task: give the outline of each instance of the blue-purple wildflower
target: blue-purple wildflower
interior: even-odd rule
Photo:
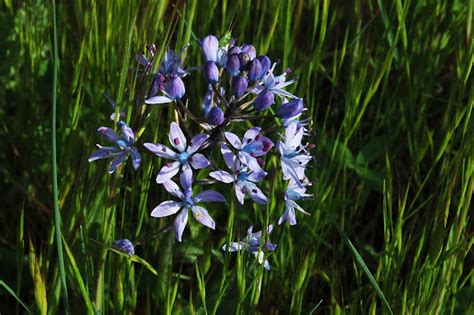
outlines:
[[[305,129],[298,127],[298,123],[294,122],[285,128],[284,142],[278,141],[278,148],[281,155],[281,163],[283,174],[283,179],[286,180],[292,179],[295,183],[300,184],[305,178],[305,172],[308,162],[312,160],[312,156],[308,154],[301,142]]]
[[[274,244],[269,241],[268,240],[262,243],[262,231],[260,231],[253,233],[253,227],[251,226],[247,232],[247,236],[242,241],[236,242],[231,242],[229,247],[227,250],[227,244],[223,245],[222,250],[225,251],[233,252],[241,250],[245,250],[255,256],[259,263],[264,265],[264,267],[267,271],[270,270],[270,265],[267,259],[265,259],[265,252],[273,251],[277,248],[277,244]],[[266,234],[267,236],[270,235],[273,229],[273,225],[270,224],[267,229]]]
[[[236,135],[230,132],[225,132],[225,137],[231,146],[238,150],[238,154],[237,155],[242,163],[247,166],[249,169],[258,174],[267,174],[261,167],[257,159],[259,157],[264,155],[268,153],[270,149],[274,146],[273,142],[268,138],[260,134],[261,128],[259,127],[254,127],[246,131],[242,140]]]
[[[279,219],[278,224],[280,225],[287,220],[290,225],[296,225],[297,223],[296,218],[295,209],[301,212],[306,215],[311,215],[301,207],[295,201],[307,199],[313,196],[310,194],[306,193],[306,187],[301,186],[300,184],[296,184],[293,180],[290,180],[286,189],[284,197],[285,201],[285,210],[283,214]]]
[[[99,159],[112,158],[110,163],[108,172],[113,173],[127,158],[130,154],[132,161],[132,165],[135,170],[140,166],[141,161],[141,157],[136,148],[132,146],[135,140],[135,136],[131,128],[125,123],[121,121],[121,134],[120,136],[111,129],[106,127],[100,127],[98,130],[99,134],[105,139],[115,146],[106,146],[96,145],[99,149],[92,153],[87,161],[92,162]]]
[[[221,150],[225,163],[232,173],[221,170],[210,172],[209,176],[223,183],[234,183],[234,189],[237,199],[240,204],[244,205],[244,195],[247,194],[255,201],[260,204],[266,204],[268,200],[259,187],[255,184],[264,178],[264,174],[251,171],[244,165],[240,161],[225,144],[222,143]]]
[[[157,176],[156,181],[161,184],[167,181],[177,174],[182,166],[184,170],[188,169],[191,171],[190,166],[196,170],[206,168],[210,163],[206,157],[202,154],[197,152],[205,141],[210,137],[206,134],[199,134],[193,137],[189,144],[181,129],[177,123],[172,122],[170,126],[169,138],[170,144],[178,151],[176,152],[163,144],[145,143],[144,145],[149,151],[160,157],[166,158],[175,161],[166,163],[162,168]]]
[[[224,202],[226,201],[223,195],[213,190],[206,190],[199,193],[193,197],[192,184],[192,171],[188,168],[183,171],[180,176],[180,182],[182,189],[174,182],[170,180],[166,181],[163,186],[170,194],[179,199],[179,201],[171,200],[164,201],[152,210],[151,215],[153,217],[159,218],[169,216],[175,214],[179,211],[173,225],[176,237],[176,238],[180,243],[182,240],[182,235],[188,220],[188,213],[190,209],[196,220],[205,226],[211,229],[215,229],[215,222],[209,214],[206,209],[198,205],[197,203],[204,202]]]
[[[181,99],[185,94],[185,86],[182,78],[189,74],[188,72],[183,69],[182,53],[189,47],[187,46],[178,53],[176,55],[172,49],[168,49],[160,66],[159,72],[154,75],[153,82],[146,100],[145,101],[146,104],[166,104]],[[165,95],[157,95],[160,90]]]
[[[201,202],[226,202],[221,194],[212,190],[205,190],[194,196],[192,191],[193,173],[210,166],[209,177],[219,182],[232,184],[238,202],[244,206],[246,196],[261,205],[267,204],[269,199],[261,189],[268,188],[264,180],[267,174],[264,169],[266,155],[275,145],[269,137],[276,134],[275,127],[284,127],[283,139],[277,143],[283,180],[287,181],[284,196],[284,209],[278,221],[279,226],[286,221],[291,225],[296,225],[296,211],[309,215],[298,203],[312,196],[307,189],[310,183],[305,173],[311,158],[310,150],[313,146],[302,139],[310,134],[311,118],[301,119],[305,109],[303,99],[287,91],[286,87],[297,80],[287,78],[290,68],[279,75],[274,74],[279,61],[272,63],[268,56],[258,55],[255,47],[250,44],[238,45],[228,33],[219,38],[213,35],[206,36],[199,41],[203,63],[196,67],[184,68],[183,52],[189,45],[177,53],[170,49],[166,51],[157,73],[151,73],[157,52],[155,45],[148,47],[148,54],[135,56],[139,66],[141,82],[152,82],[146,89],[146,95],[141,95],[135,99],[145,99],[145,104],[172,104],[180,123],[172,122],[168,135],[171,147],[158,143],[144,143],[145,148],[156,155],[169,160],[159,171],[156,181],[178,200],[165,200],[152,210],[151,216],[159,218],[177,214],[173,225],[176,238],[181,242],[190,209],[195,219],[208,228],[215,229],[216,224],[205,208],[197,204]],[[116,117],[121,128],[120,136],[106,126],[99,129],[100,134],[114,146],[102,147],[92,154],[88,161],[112,157],[109,169],[110,174],[131,155],[134,169],[140,166],[140,155],[134,146],[135,137],[131,129],[122,121],[124,113],[120,111],[120,117]],[[244,250],[253,254],[266,270],[271,269],[264,252],[276,250],[276,245],[262,239],[262,232],[252,233],[251,226],[244,240],[222,247],[230,251]],[[207,89],[202,104],[202,111],[194,112],[192,102],[181,102],[187,91],[183,79],[190,71],[200,69],[206,80]],[[266,136],[262,135],[262,129],[255,125],[246,131],[242,139],[230,130],[239,130],[239,122],[246,126],[256,120],[264,119]],[[128,239],[114,241],[112,247],[130,255],[134,254],[134,246]],[[139,111],[139,116],[131,115],[141,133],[148,125],[138,126],[150,117],[150,106]],[[220,147],[226,170],[217,163],[221,160],[215,156],[216,147]],[[266,115],[264,111],[274,104],[278,105],[276,115]],[[205,172],[200,173],[198,183],[212,184],[215,182],[205,178]],[[183,127],[191,121],[196,123],[197,128],[186,125],[186,138],[179,124]],[[200,127],[203,132],[196,135],[188,134]],[[180,187],[171,179],[179,174]],[[270,223],[265,234],[270,235],[273,227]],[[282,125],[270,124],[279,118]]]

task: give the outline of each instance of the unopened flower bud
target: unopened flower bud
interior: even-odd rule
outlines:
[[[252,60],[256,58],[256,50],[254,46],[249,44],[244,44],[241,48],[242,52],[244,52],[248,54],[250,58],[250,60]]]
[[[171,99],[175,100],[180,99],[184,96],[185,92],[185,88],[184,84],[182,80],[179,76],[175,76],[170,80],[172,81],[167,82],[166,92]]]
[[[239,77],[234,77],[232,80],[232,90],[233,94],[237,97],[239,97],[244,93],[248,86],[248,81],[245,77],[241,76],[237,76]]]
[[[208,112],[208,113],[206,116],[206,120],[209,124],[217,126],[217,125],[221,125],[224,121],[224,114],[222,110],[219,107],[215,106]]]
[[[298,115],[302,112],[304,108],[304,104],[302,99],[295,99],[284,104],[278,109],[277,113],[280,118],[284,119],[288,119],[294,117]]]
[[[132,242],[127,239],[120,239],[122,240],[117,240],[113,242],[112,247],[117,250],[126,254],[130,256],[133,256],[135,253],[134,247],[132,243]]]
[[[241,48],[238,46],[235,46],[231,47],[228,51],[228,55],[235,54],[240,54],[241,52]]]
[[[239,55],[240,66],[240,70],[247,70],[247,66],[251,60],[249,55],[247,53],[243,52],[242,51]]]
[[[237,76],[240,72],[240,65],[239,56],[236,54],[231,54],[233,55],[228,55],[228,58],[226,66],[226,70],[229,74],[231,76]]]
[[[271,62],[269,58],[269,57],[265,56],[260,56],[256,58],[261,62],[262,68],[262,76],[264,76],[268,71],[271,67]]]
[[[210,61],[205,65],[204,72],[205,76],[209,83],[214,84],[216,84],[219,80],[219,70],[217,66],[214,61]]]
[[[207,35],[201,42],[201,46],[205,61],[213,61],[213,62],[217,61],[218,44],[218,40],[215,36],[211,35]]]
[[[249,77],[249,81],[253,82],[258,80],[261,79],[263,73],[262,70],[262,66],[261,62],[257,59],[254,59],[251,63],[249,68],[249,72],[248,77]]]
[[[258,111],[262,111],[274,104],[274,95],[271,91],[265,90],[264,89],[257,97],[254,102],[254,108]]]

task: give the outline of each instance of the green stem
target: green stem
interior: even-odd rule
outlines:
[[[61,223],[58,200],[57,161],[56,138],[56,122],[57,86],[58,64],[58,47],[56,21],[56,10],[55,1],[52,0],[53,12],[53,31],[54,53],[53,62],[54,60],[53,75],[52,108],[52,168],[53,184],[54,206],[54,217],[55,231],[58,255],[59,273],[60,273],[61,285],[64,296],[64,302],[66,313],[69,314],[69,305],[65,271],[64,262],[62,242]]]

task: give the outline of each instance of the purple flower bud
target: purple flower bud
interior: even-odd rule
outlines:
[[[248,73],[249,81],[251,81],[252,82],[261,79],[263,73],[262,70],[262,66],[261,62],[257,59],[254,59],[251,63],[249,69],[249,75]]]
[[[215,106],[208,112],[208,113],[206,116],[206,120],[209,124],[217,126],[217,125],[221,125],[224,121],[224,114],[222,110],[219,107]]]
[[[218,44],[218,40],[215,36],[211,35],[207,35],[201,42],[201,46],[205,61],[217,61]]]
[[[302,112],[304,108],[304,104],[302,99],[295,99],[284,104],[278,109],[277,113],[280,118],[284,119],[288,119],[294,117],[298,115]]]
[[[233,94],[237,97],[239,97],[244,93],[248,86],[248,81],[245,77],[241,76],[237,76],[239,77],[234,77],[232,80],[232,88]]]
[[[213,102],[213,94],[212,89],[209,89],[206,93],[204,97],[202,108],[203,108],[204,116],[206,116],[209,112],[212,106]]]
[[[264,89],[257,97],[254,102],[254,108],[258,111],[262,111],[274,104],[274,95],[271,91],[265,90]]]
[[[219,80],[219,70],[217,66],[214,61],[209,61],[204,68],[204,72],[205,76],[209,83],[214,84],[218,82]]]
[[[251,61],[250,57],[247,53],[243,52],[242,51],[239,55],[240,66],[240,70],[247,70],[247,67],[250,61]]]
[[[241,49],[241,50],[249,55],[251,61],[252,60],[256,58],[256,50],[254,46],[249,44],[244,44]]]
[[[120,239],[122,240],[117,240],[113,242],[112,247],[117,250],[126,254],[130,256],[133,256],[135,253],[134,247],[132,243],[132,242],[127,239]]]
[[[238,46],[235,46],[231,47],[228,51],[228,55],[235,54],[240,54],[241,52],[241,48]]]
[[[171,79],[172,80],[167,82],[166,91],[166,92],[171,99],[175,100],[180,99],[184,96],[185,92],[185,88],[184,84],[182,80],[179,76],[175,76]]]
[[[271,62],[269,58],[269,57],[265,56],[260,56],[256,58],[261,62],[262,68],[262,76],[264,76],[268,71],[271,67]]]
[[[236,54],[231,54],[233,55],[229,55],[228,58],[226,66],[226,71],[232,76],[237,76],[240,72],[240,65],[239,56]]]

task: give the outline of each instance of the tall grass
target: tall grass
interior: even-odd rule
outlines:
[[[84,1],[56,2],[58,56],[54,54],[53,4],[38,0],[16,1],[4,0],[1,5],[0,122],[1,219],[0,258],[0,313],[63,313],[65,297],[72,314],[174,313],[280,313],[377,314],[390,312],[384,299],[394,314],[468,314],[474,312],[472,196],[474,189],[473,78],[472,1],[374,1],[304,1],[300,0],[250,1]],[[151,208],[169,196],[153,181],[160,164],[145,153],[138,173],[126,166],[110,176],[105,163],[88,164],[87,158],[98,141],[96,128],[110,123],[108,117],[113,110],[102,94],[107,91],[129,115],[142,109],[128,101],[137,81],[128,69],[135,66],[133,56],[155,42],[160,54],[170,45],[178,49],[191,42],[187,55],[187,65],[201,64],[196,40],[208,34],[223,35],[229,31],[242,42],[250,42],[273,59],[278,58],[300,78],[293,91],[303,96],[315,123],[316,165],[309,173],[316,199],[303,205],[313,215],[299,218],[295,228],[285,225],[271,235],[279,247],[269,258],[273,269],[268,273],[244,253],[230,256],[218,250],[224,243],[241,238],[251,222],[261,227],[281,214],[283,206],[274,199],[267,209],[259,207],[242,208],[232,201],[225,207],[211,209],[219,228],[213,233],[192,224],[183,243],[176,243],[168,228],[171,219],[156,220],[149,216]],[[148,140],[162,141],[173,113],[158,106],[145,118],[141,135]],[[195,74],[186,91],[190,110],[199,110],[205,82]],[[107,249],[113,240],[126,237],[140,244],[133,259]],[[51,154],[57,147],[58,208],[54,207]],[[57,106],[54,110],[53,75],[58,67]],[[277,190],[283,184],[278,180],[266,191]],[[51,134],[57,135],[57,146],[51,146]],[[61,212],[61,232],[55,220]],[[57,252],[62,240],[64,257]],[[53,113],[57,113],[56,125],[50,121]],[[60,275],[63,260],[65,280]]]

